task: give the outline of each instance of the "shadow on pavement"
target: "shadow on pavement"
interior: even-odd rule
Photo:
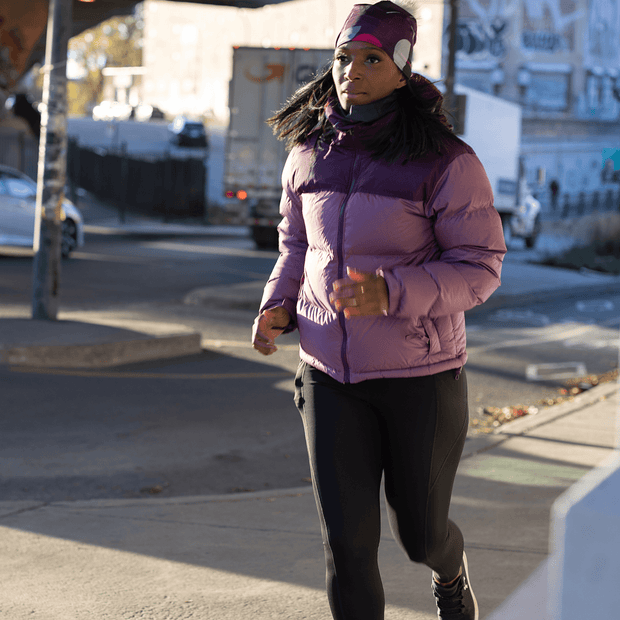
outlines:
[[[293,379],[292,374],[265,364],[234,358],[210,350],[200,355],[167,362],[154,362],[97,370],[32,369],[3,367],[0,372],[5,384],[2,429],[3,438],[1,496],[5,500],[67,501],[91,499],[136,498],[157,494],[163,497],[227,493],[303,486],[308,483],[309,472],[301,423],[290,393],[278,388],[278,383]]]

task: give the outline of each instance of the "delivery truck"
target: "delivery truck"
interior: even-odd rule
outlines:
[[[239,222],[250,226],[253,239],[258,247],[277,248],[277,226],[280,220],[278,211],[281,192],[281,174],[286,158],[285,143],[276,139],[265,120],[276,112],[296,90],[330,62],[334,49],[269,49],[237,46],[233,51],[233,72],[229,94],[230,119],[226,142],[224,176],[224,190],[229,208],[241,214]],[[457,134],[475,150],[485,168],[493,189],[496,207],[502,218],[506,236],[524,236],[528,245],[533,245],[538,231],[534,200],[520,181],[520,165],[521,109],[519,105],[457,84],[455,90],[458,102],[455,126]]]
[[[233,51],[233,71],[229,91],[229,103],[230,117],[226,140],[224,170],[224,189],[227,207],[242,213],[240,222],[250,226],[253,239],[258,247],[277,247],[277,226],[279,222],[279,204],[281,192],[281,175],[287,155],[284,142],[277,140],[266,120],[276,112],[298,88],[308,81],[333,58],[333,49],[306,49],[235,47]]]
[[[455,133],[474,149],[485,169],[494,193],[494,206],[500,214],[507,244],[515,237],[524,238],[527,247],[533,247],[540,232],[540,202],[533,197],[524,177],[520,155],[522,115],[521,106],[498,97],[457,84],[455,88],[456,100],[456,110],[454,122]]]

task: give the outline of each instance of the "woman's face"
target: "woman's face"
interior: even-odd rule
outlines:
[[[362,41],[353,41],[336,48],[332,74],[341,107],[348,111],[352,105],[364,105],[381,99],[391,94],[395,90],[402,87],[406,84],[406,79],[391,58],[382,49]]]

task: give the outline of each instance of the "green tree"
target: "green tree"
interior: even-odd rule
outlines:
[[[78,115],[89,114],[93,106],[102,101],[103,77],[102,70],[107,67],[141,66],[142,62],[143,33],[144,25],[142,4],[138,4],[133,15],[111,18],[71,39],[69,43],[69,61],[82,68],[83,78],[70,80],[68,87],[68,115]]]

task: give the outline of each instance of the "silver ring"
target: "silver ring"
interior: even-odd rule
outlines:
[[[363,295],[365,292],[364,286],[362,285],[360,285],[360,293]]]

